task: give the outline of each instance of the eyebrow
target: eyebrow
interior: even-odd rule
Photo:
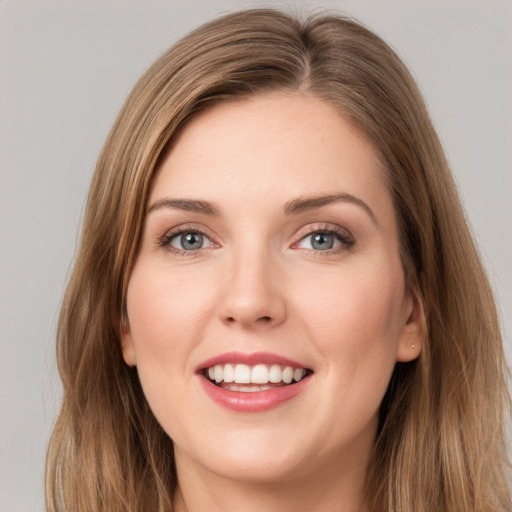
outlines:
[[[308,211],[314,210],[336,202],[345,202],[357,205],[363,209],[369,216],[374,224],[378,225],[376,217],[371,208],[362,200],[348,193],[341,193],[337,194],[322,195],[307,197],[301,197],[290,201],[285,204],[283,209],[284,215],[296,215]],[[183,199],[163,198],[154,202],[147,210],[148,213],[163,208],[170,208],[189,212],[193,212],[215,216],[219,216],[220,212],[212,203],[208,201],[189,199]]]
[[[154,202],[147,210],[148,213],[163,208],[168,208],[211,215],[218,216],[220,211],[211,203],[207,201],[188,199],[180,199],[164,198]]]
[[[374,224],[378,225],[377,219],[373,211],[364,201],[348,193],[338,193],[340,194],[322,195],[307,197],[301,197],[287,202],[284,207],[284,213],[287,215],[299,214],[308,211],[317,209],[336,202],[345,202],[357,205],[363,209],[369,216]]]

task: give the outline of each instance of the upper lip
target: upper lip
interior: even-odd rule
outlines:
[[[249,366],[253,366],[259,364],[265,364],[270,365],[275,364],[283,366],[290,366],[294,368],[299,368],[310,369],[302,363],[280,355],[266,352],[255,352],[251,353],[235,352],[229,352],[215,356],[203,362],[197,367],[196,371],[199,372],[217,365],[230,364],[245,364]]]

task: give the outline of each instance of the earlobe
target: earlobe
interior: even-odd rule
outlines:
[[[123,358],[126,364],[131,367],[136,366],[136,357],[134,345],[130,327],[129,322],[124,314],[119,321],[119,336]]]
[[[398,342],[396,358],[397,362],[408,362],[414,360],[420,355],[423,345],[426,333],[426,325],[423,301],[419,293],[415,291],[410,294],[406,320],[402,328]]]

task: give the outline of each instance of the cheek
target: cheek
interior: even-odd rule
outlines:
[[[187,271],[180,274],[168,272],[152,272],[150,268],[135,268],[129,283],[127,298],[128,315],[132,334],[137,350],[141,351],[146,350],[167,352],[172,351],[176,356],[185,343],[189,345],[196,338],[203,323],[203,319],[210,307],[211,301],[208,296],[208,288],[198,276],[187,276]]]
[[[342,269],[339,273],[315,279],[314,287],[304,282],[309,291],[298,291],[295,295],[301,302],[300,306],[309,336],[316,340],[317,347],[323,354],[326,360],[338,361],[349,375],[356,375],[359,368],[364,367],[365,371],[381,369],[387,374],[394,366],[401,327],[402,307],[404,295],[403,275],[400,265],[396,266],[368,264],[358,268]]]
[[[325,386],[315,410],[322,424],[322,439],[338,439],[342,431],[350,438],[365,432],[373,436],[377,425],[378,412],[395,366],[404,295],[401,265],[395,267],[368,261],[364,264],[341,267],[334,273],[331,268],[328,276],[317,273],[313,281],[301,280],[301,290],[297,289],[294,294],[296,307],[301,321],[300,328],[314,344],[320,366],[315,369],[317,380]]]
[[[162,267],[156,270],[150,265],[141,265],[135,267],[130,280],[127,293],[127,306],[131,337],[135,352],[137,370],[145,396],[156,418],[171,437],[175,434],[176,423],[173,419],[173,411],[185,405],[190,408],[193,397],[187,387],[191,384],[186,376],[195,374],[191,364],[191,354],[200,343],[203,336],[208,306],[211,301],[207,296],[202,280],[193,278],[185,272],[179,274],[162,271]]]
[[[156,270],[147,264],[134,267],[127,293],[127,306],[131,337],[135,353],[137,369],[146,395],[151,405],[156,400],[166,400],[170,391],[169,385],[179,380],[185,371],[194,372],[190,367],[191,354],[200,343],[203,335],[211,302],[201,279],[194,279],[185,272],[179,274]]]

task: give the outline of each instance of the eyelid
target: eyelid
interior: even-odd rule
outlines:
[[[213,239],[217,238],[209,232],[211,231],[202,226],[198,226],[197,224],[191,224],[187,223],[185,224],[181,224],[166,231],[165,234],[158,239],[158,245],[171,252],[179,255],[192,256],[197,254],[202,251],[219,246],[219,244]],[[199,233],[209,240],[212,244],[208,247],[204,247],[196,250],[186,250],[177,248],[171,245],[171,241],[183,233]]]
[[[318,253],[331,254],[345,251],[351,249],[355,243],[355,239],[348,229],[335,224],[327,223],[314,223],[305,226],[298,230],[290,247],[294,249],[302,250],[314,253]],[[175,254],[189,256],[193,256],[205,250],[212,248],[220,247],[220,243],[216,241],[216,236],[212,234],[210,230],[202,225],[191,223],[184,223],[176,226],[166,231],[163,235],[158,238],[158,245]],[[297,245],[309,236],[316,233],[325,233],[334,235],[341,243],[340,247],[324,250],[309,249],[297,247]],[[171,246],[171,241],[179,235],[188,232],[192,232],[199,233],[208,239],[211,243],[210,247],[205,247],[195,250],[184,250]]]
[[[325,223],[319,223],[315,224],[310,224],[300,229],[297,233],[295,239],[296,239],[291,246],[291,248],[325,254],[341,252],[351,249],[355,242],[353,235],[347,229],[335,224]],[[330,249],[323,251],[312,249],[307,249],[298,247],[299,243],[309,236],[316,234],[317,233],[325,233],[334,235],[341,243],[340,247]]]

